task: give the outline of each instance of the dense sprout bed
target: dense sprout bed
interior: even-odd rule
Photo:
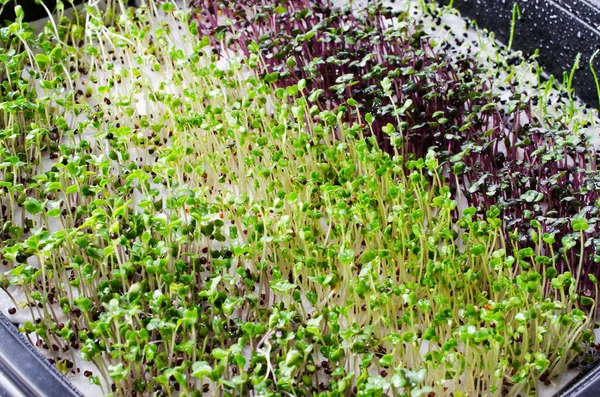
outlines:
[[[515,240],[515,250],[535,246],[537,237],[554,235],[554,250],[570,247],[566,256],[557,260],[558,271],[573,270],[573,264],[581,261],[585,272],[598,276],[597,264],[600,259],[597,237],[598,195],[600,180],[597,174],[598,155],[588,136],[582,135],[581,130],[591,126],[593,120],[582,115],[571,89],[572,74],[565,76],[559,99],[566,99],[559,115],[547,110],[553,104],[548,95],[554,79],[537,89],[541,82],[541,70],[537,66],[535,86],[519,83],[523,76],[512,66],[526,62],[522,57],[510,55],[504,60],[495,58],[493,66],[478,62],[471,51],[456,51],[456,45],[440,45],[426,33],[424,24],[414,24],[408,7],[388,8],[377,2],[359,11],[350,7],[337,9],[329,3],[291,0],[281,2],[198,0],[200,33],[246,56],[258,54],[265,78],[283,87],[305,78],[311,100],[326,110],[348,105],[358,112],[375,116],[371,131],[384,151],[420,158],[431,148],[440,156],[442,174],[450,185],[460,188],[467,201],[482,215],[492,203],[500,207],[505,238]],[[570,219],[583,218],[587,224],[587,245],[580,250],[577,241],[578,233],[570,227]],[[431,5],[425,7],[425,16],[441,29],[443,10]],[[593,294],[595,284],[585,277],[577,277],[577,286],[587,294]],[[350,112],[345,119],[362,121],[356,112]]]
[[[38,33],[20,19],[1,30],[0,70],[2,74],[0,151],[1,249],[4,268],[0,286],[15,302],[8,312],[22,316],[21,330],[66,374],[80,371],[79,356],[96,366],[81,372],[106,395],[361,395],[521,395],[534,393],[583,359],[593,336],[597,289],[586,258],[596,208],[591,201],[586,212],[561,212],[565,224],[553,234],[547,219],[555,201],[544,202],[545,191],[522,179],[512,192],[500,183],[493,195],[482,193],[516,166],[535,165],[520,129],[526,123],[547,129],[546,144],[572,158],[547,160],[547,167],[567,166],[573,160],[593,178],[591,154],[574,149],[582,126],[575,112],[560,119],[558,106],[539,116],[524,95],[503,105],[495,75],[484,72],[479,59],[455,56],[433,41],[408,12],[393,16],[378,6],[354,13],[297,2],[261,9],[248,6],[244,15],[207,3],[204,16],[180,3],[148,3],[132,9],[117,1],[101,8],[95,2],[67,17],[60,12]],[[318,23],[313,34],[290,29],[283,41],[302,47],[300,53],[265,44],[269,23],[252,19],[264,12],[278,23],[303,13],[305,19],[355,27],[340,33]],[[515,219],[528,219],[533,231],[513,236]],[[572,182],[574,177],[561,175],[553,184]],[[572,131],[562,141],[556,126]],[[503,163],[483,161],[504,154]],[[359,69],[341,73],[353,61]],[[589,281],[587,291],[579,291],[584,279]]]

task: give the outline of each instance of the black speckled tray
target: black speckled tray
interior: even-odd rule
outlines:
[[[520,50],[527,54],[533,54],[536,49],[540,49],[539,61],[548,72],[561,80],[563,71],[570,72],[578,52],[582,54],[579,71],[575,74],[574,83],[578,96],[587,104],[594,107],[599,107],[599,100],[593,76],[589,68],[590,57],[600,46],[600,0],[454,0],[454,7],[460,10],[463,16],[476,20],[479,26],[494,32],[497,39],[505,43],[509,40],[511,25],[513,4],[517,2],[521,12],[521,19],[517,20],[512,48]],[[600,55],[594,61],[596,71],[600,73]],[[451,0],[438,0],[445,5]]]
[[[0,313],[0,394],[4,397],[84,397],[81,393],[52,365],[40,353],[18,330],[16,326]]]

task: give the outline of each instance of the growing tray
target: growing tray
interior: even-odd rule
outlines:
[[[600,364],[595,364],[591,369],[574,380],[564,391],[557,393],[557,396],[566,397],[595,397],[600,395]]]
[[[548,72],[558,76],[571,69],[578,53],[582,54],[580,71],[575,75],[574,84],[580,98],[591,106],[598,106],[598,97],[593,76],[588,67],[589,58],[600,45],[600,0],[518,0],[521,16],[515,26],[513,47],[529,55],[541,49],[539,60]],[[0,396],[82,396],[79,392],[39,353],[4,315],[0,314]],[[500,41],[507,42],[510,35],[513,1],[509,0],[455,0],[454,5],[465,16],[478,22],[479,26],[492,30]],[[565,390],[558,392],[559,396],[577,397],[600,396],[600,364],[594,364],[582,375],[576,378]],[[32,0],[18,1],[26,11],[27,20],[34,20],[46,17],[46,11]],[[0,17],[0,23],[15,18],[10,2]],[[55,6],[55,1],[47,1],[46,5],[51,9]],[[600,56],[593,65],[600,71]],[[83,0],[75,0],[76,5]],[[447,4],[449,0],[440,0]]]
[[[7,319],[4,315],[0,313],[0,397],[43,397],[47,396],[74,397],[84,397],[67,379],[59,373],[57,369],[49,363],[47,359],[19,332],[17,327]]]

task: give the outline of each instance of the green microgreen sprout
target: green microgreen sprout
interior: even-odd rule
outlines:
[[[517,19],[521,19],[521,15],[520,8],[517,2],[516,1],[513,5],[512,10],[511,25],[510,30],[509,41],[507,47],[510,50],[512,47],[516,25]]]

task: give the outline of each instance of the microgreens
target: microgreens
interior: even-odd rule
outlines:
[[[83,374],[106,395],[395,395],[530,394],[584,358],[583,349],[592,342],[598,294],[596,277],[588,273],[587,250],[594,245],[595,206],[548,229],[551,207],[540,204],[553,186],[569,180],[553,173],[569,165],[564,156],[538,165],[528,146],[552,145],[555,155],[571,156],[581,170],[588,166],[586,154],[579,155],[580,138],[566,133],[532,135],[537,140],[525,145],[518,137],[531,109],[524,96],[510,101],[524,118],[504,128],[520,127],[499,139],[504,130],[481,131],[511,120],[498,105],[491,78],[484,79],[474,59],[453,60],[430,41],[408,13],[400,13],[398,25],[387,28],[389,12],[377,5],[368,8],[362,18],[330,7],[293,2],[236,11],[209,5],[203,18],[210,20],[210,37],[198,38],[207,27],[185,4],[148,2],[135,9],[115,0],[104,11],[91,2],[68,18],[61,14],[38,33],[20,20],[0,31],[7,47],[0,51],[3,96],[0,165],[2,211],[1,250],[7,270],[0,284],[18,309],[29,311],[20,328],[65,373],[77,373],[77,355],[96,366]],[[301,48],[280,49],[266,38],[254,40],[267,20],[289,23],[285,39]],[[503,141],[505,160],[489,160],[490,153],[498,155]],[[358,60],[352,76],[338,72]],[[386,44],[406,55],[394,60]],[[219,9],[234,26],[220,25]],[[558,204],[561,217],[571,213],[568,205]],[[548,179],[533,178],[549,166]],[[526,223],[527,241],[516,231]],[[504,184],[490,195],[491,183]]]
[[[523,77],[521,62],[535,69],[535,61],[505,52],[505,57],[479,57],[436,42],[422,24],[411,23],[410,8],[396,13],[376,2],[359,11],[350,6],[341,9],[304,0],[288,0],[284,2],[237,2],[205,0],[197,1],[199,12],[197,16],[200,33],[222,46],[220,40],[225,40],[225,47],[256,60],[266,81],[284,87],[304,81],[310,92],[308,98],[322,109],[350,108],[344,119],[366,123],[382,150],[422,158],[431,148],[439,155],[442,176],[448,184],[461,190],[462,197],[481,214],[494,204],[500,208],[506,239],[515,238],[515,249],[532,246],[531,236],[539,232],[556,234],[555,251],[560,248],[558,242],[573,235],[571,220],[583,217],[589,221],[589,237],[596,231],[597,205],[597,157],[591,136],[585,132],[595,124],[575,102],[571,83],[579,62],[575,62],[572,72],[565,75],[558,95],[552,96],[556,80],[550,79],[536,95],[527,84],[519,85],[518,80]],[[595,259],[599,254],[596,239],[590,239],[584,250],[570,250],[569,263],[581,260],[586,272],[599,276]],[[422,6],[433,19],[432,25],[440,25],[446,10],[427,3]],[[595,287],[587,278],[580,278],[578,288],[590,293]],[[559,258],[557,266],[562,271],[570,269],[567,262]],[[520,13],[516,3],[513,12],[513,26]],[[512,246],[508,246],[509,253],[514,254]]]

